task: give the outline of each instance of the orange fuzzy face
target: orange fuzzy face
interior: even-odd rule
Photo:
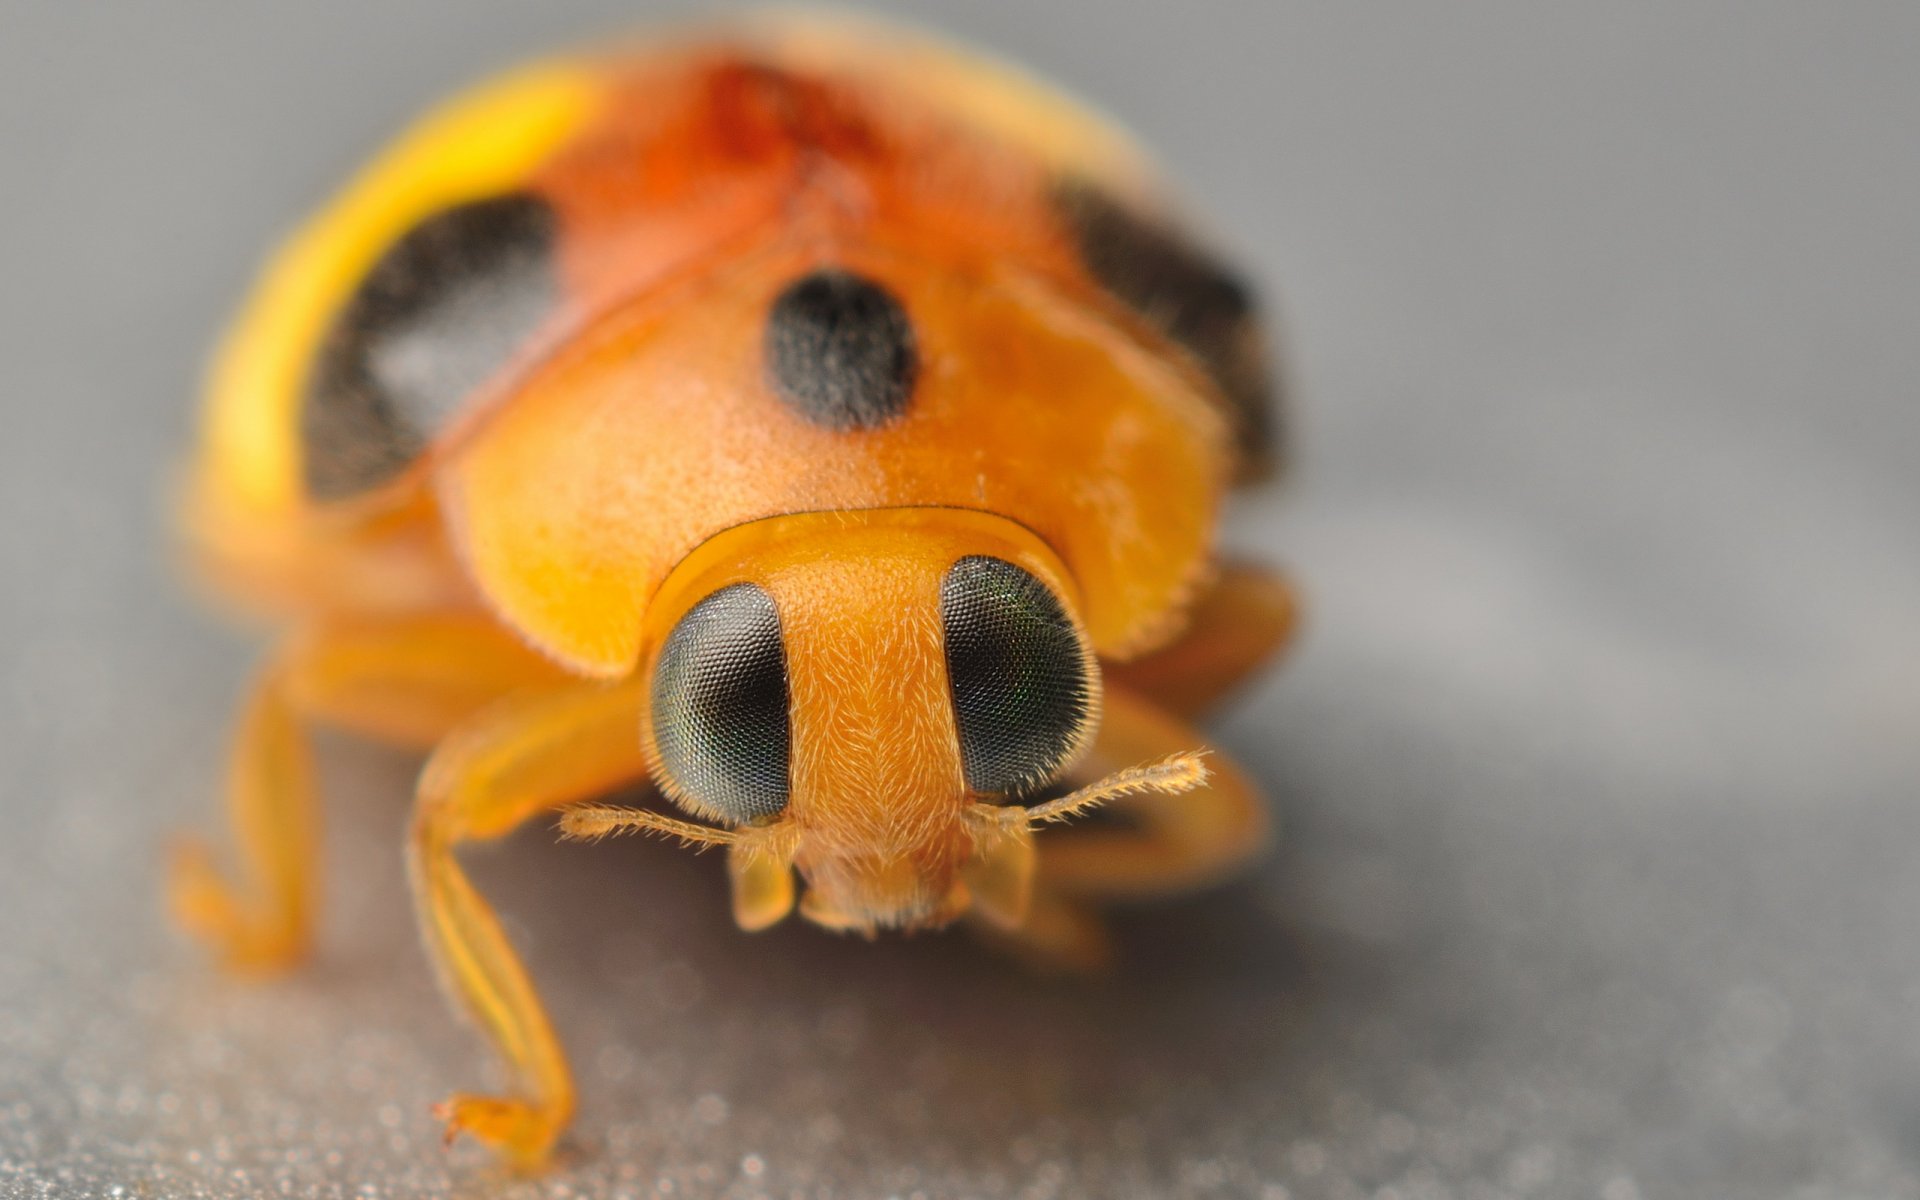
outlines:
[[[1077,618],[1071,585],[1054,554],[1019,526],[981,514],[927,508],[786,516],[743,526],[711,541],[674,572],[652,609],[642,668],[651,681],[645,730],[657,782],[683,809],[705,820],[746,830],[753,842],[796,866],[809,886],[800,908],[811,920],[836,928],[909,927],[944,923],[968,907],[970,870],[987,857],[974,807],[1019,797],[1053,781],[1087,747],[1098,718],[1098,673]]]

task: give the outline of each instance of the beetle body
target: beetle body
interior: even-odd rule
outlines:
[[[1211,544],[1224,494],[1272,458],[1267,368],[1248,293],[1185,230],[1124,137],[1018,75],[900,36],[810,24],[777,24],[535,65],[457,99],[398,141],[278,255],[216,357],[184,521],[194,561],[224,594],[277,615],[289,631],[263,671],[236,742],[232,795],[248,886],[236,887],[194,846],[177,864],[172,893],[181,918],[242,966],[279,966],[305,951],[313,909],[312,792],[300,725],[321,720],[431,750],[409,847],[425,931],[450,985],[517,1068],[521,1095],[455,1098],[447,1119],[525,1163],[539,1162],[573,1109],[566,1064],[530,984],[452,852],[556,809],[576,835],[639,827],[726,846],[739,923],[757,929],[797,908],[817,925],[866,932],[974,919],[1038,958],[1079,962],[1102,953],[1087,901],[1185,887],[1218,875],[1258,847],[1265,818],[1245,778],[1217,756],[1208,780],[1186,723],[1280,644],[1293,609],[1277,578],[1217,561]],[[1039,825],[1108,801],[1134,805],[1138,830],[1035,834]],[[691,819],[585,803],[608,788],[645,779]]]

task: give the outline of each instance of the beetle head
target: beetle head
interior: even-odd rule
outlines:
[[[943,925],[970,908],[1012,923],[1023,916],[1034,858],[1022,798],[1055,781],[1089,747],[1099,719],[1099,672],[1078,618],[1072,578],[1040,539],[1016,523],[981,512],[951,509],[893,509],[783,516],[736,527],[709,540],[675,569],[651,605],[641,669],[651,675],[644,736],[657,785],[700,826],[663,819],[625,821],[728,847],[738,920],[750,929],[772,924],[795,906],[795,871],[806,884],[799,910],[816,924],[864,932]],[[575,834],[611,831],[606,809],[586,809],[568,818]]]

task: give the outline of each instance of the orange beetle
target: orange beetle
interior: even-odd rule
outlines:
[[[514,1069],[513,1096],[455,1096],[441,1115],[525,1166],[542,1162],[575,1106],[565,1055],[525,971],[454,852],[551,812],[576,837],[645,829],[725,848],[738,924],[759,930],[799,910],[832,930],[925,929],[967,918],[1042,963],[1095,964],[1105,950],[1093,903],[1190,887],[1219,877],[1258,850],[1268,823],[1252,785],[1224,756],[1201,765],[1190,720],[1248,675],[1285,640],[1294,606],[1279,578],[1212,553],[1223,494],[1267,465],[1273,441],[1267,363],[1247,292],[1176,222],[1136,150],[1107,126],[1021,76],[890,32],[777,22],[532,66],[454,100],[386,151],[274,259],[216,358],[184,520],[196,565],[223,592],[277,616],[287,631],[256,680],[233,750],[230,801],[242,875],[233,883],[198,842],[181,848],[169,887],[177,917],[237,968],[277,969],[308,951],[316,897],[315,797],[302,724],[321,721],[430,751],[408,846],[424,935],[445,981]],[[686,814],[592,803],[595,797],[642,780]],[[1103,802],[1126,807],[1124,826],[1035,832]]]

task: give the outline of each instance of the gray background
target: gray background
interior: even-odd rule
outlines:
[[[1243,885],[1124,919],[1125,969],[1106,984],[1041,985],[956,937],[862,945],[793,926],[750,939],[729,928],[718,864],[657,844],[556,845],[539,830],[479,859],[547,989],[584,1080],[583,1114],[561,1172],[516,1184],[469,1147],[442,1153],[426,1105],[489,1076],[477,1043],[445,1017],[412,934],[398,854],[410,760],[327,738],[332,899],[318,966],[262,988],[221,981],[164,929],[154,898],[165,831],[212,822],[226,717],[254,645],[191,607],[169,571],[160,498],[188,437],[197,359],[272,238],[419,105],[488,68],[646,15],[626,3],[10,3],[0,15],[0,915],[0,1195],[414,1195],[948,1197],[1920,1197],[1920,469],[1920,6],[1904,3],[982,3],[902,6],[1025,60],[1110,108],[1158,147],[1280,304],[1298,387],[1299,473],[1235,514],[1233,541],[1297,570],[1313,612],[1304,646],[1218,729],[1270,786],[1288,836]]]

